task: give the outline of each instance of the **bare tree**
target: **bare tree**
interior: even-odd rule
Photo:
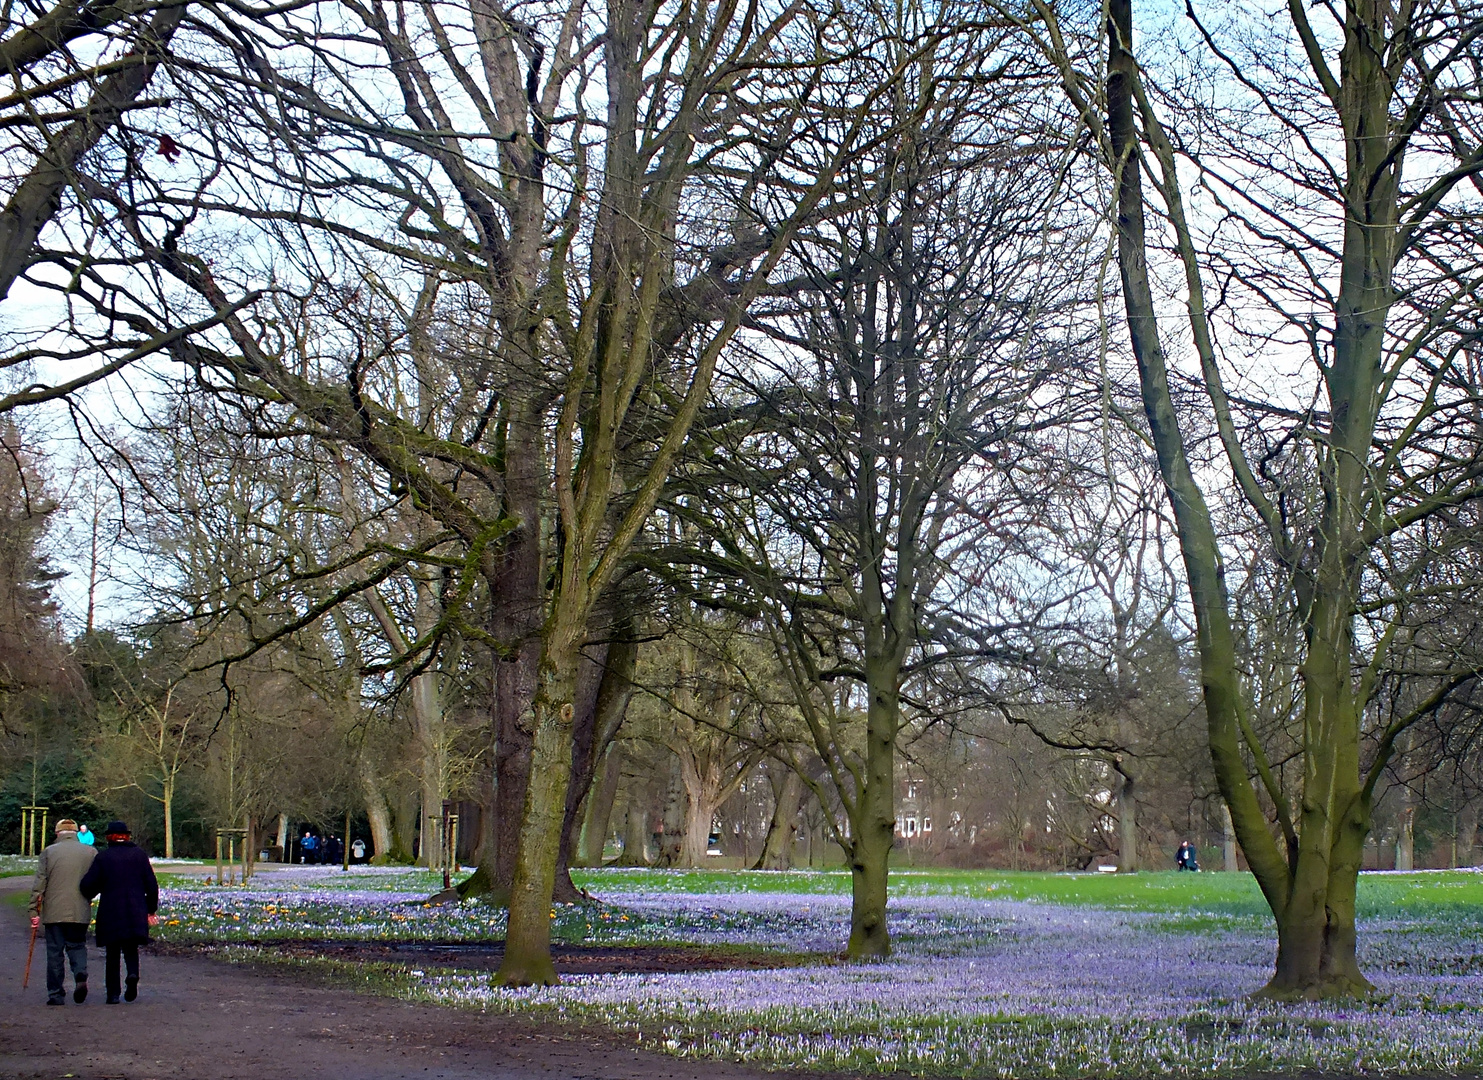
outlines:
[[[805,777],[822,807],[840,807],[833,835],[847,852],[854,882],[850,956],[881,956],[890,950],[886,916],[888,868],[896,823],[895,761],[901,733],[919,713],[906,685],[934,665],[989,655],[1033,617],[1034,600],[1000,624],[994,590],[1012,577],[1007,555],[1033,555],[1037,505],[1054,486],[1034,448],[1034,433],[1061,418],[1068,397],[1052,378],[1053,358],[1075,347],[1076,323],[1068,314],[1076,276],[1073,248],[1050,249],[1044,220],[1060,179],[1028,100],[1007,77],[1019,61],[999,30],[956,30],[913,7],[896,33],[933,37],[932,51],[890,60],[910,65],[911,79],[874,120],[890,136],[843,175],[852,209],[801,232],[792,249],[803,288],[760,312],[756,323],[768,336],[728,371],[711,438],[729,440],[723,483],[697,479],[697,525],[718,551],[712,568],[740,575],[775,646],[823,773]],[[718,496],[728,483],[746,491],[732,506]]]
[[[1161,90],[1135,50],[1132,6],[1117,0],[1080,33],[1059,5],[1036,1],[1024,31],[1061,70],[1066,94],[1079,110],[1111,179],[1123,303],[1152,440],[1176,520],[1197,627],[1211,755],[1243,851],[1277,919],[1278,953],[1270,994],[1312,996],[1370,990],[1355,957],[1354,898],[1375,788],[1403,733],[1475,673],[1454,669],[1409,710],[1380,722],[1367,760],[1361,760],[1371,698],[1397,627],[1413,568],[1382,568],[1381,554],[1432,517],[1482,494],[1483,450],[1470,411],[1478,390],[1469,358],[1476,347],[1479,238],[1472,225],[1483,152],[1483,118],[1478,111],[1480,11],[1475,4],[1391,4],[1362,0],[1315,8],[1291,2],[1283,19],[1210,22],[1192,7],[1189,16],[1221,101],[1205,103]],[[1225,483],[1234,490],[1285,607],[1301,630],[1294,732],[1302,773],[1295,792],[1283,789],[1272,745],[1258,737],[1232,609],[1227,542],[1206,491]],[[1168,333],[1152,251],[1170,253],[1188,314],[1182,339]],[[1176,340],[1200,372],[1189,391],[1171,350]],[[1196,411],[1219,451],[1206,461],[1193,437]]]

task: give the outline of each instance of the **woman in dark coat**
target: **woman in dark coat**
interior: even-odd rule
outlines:
[[[98,854],[79,886],[86,898],[100,897],[95,919],[96,943],[106,950],[106,1004],[117,1004],[120,999],[120,958],[124,960],[127,976],[123,997],[127,1001],[136,1000],[139,977],[138,947],[149,942],[149,927],[154,924],[158,903],[158,884],[148,857],[132,840],[127,825],[120,821],[112,821],[105,830],[109,846]]]

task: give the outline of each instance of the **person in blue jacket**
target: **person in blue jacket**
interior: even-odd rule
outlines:
[[[149,928],[157,923],[158,883],[148,857],[135,843],[125,822],[114,820],[104,830],[109,845],[97,854],[80,885],[81,893],[89,899],[99,897],[95,921],[96,942],[105,949],[105,984],[107,1005],[120,1002],[120,959],[128,974],[123,987],[123,1000],[132,1002],[137,998],[139,978],[138,947],[149,942]]]
[[[95,837],[88,825],[84,824],[80,828],[77,838],[80,843],[90,846],[94,845]]]

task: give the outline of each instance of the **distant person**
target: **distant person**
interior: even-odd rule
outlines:
[[[1191,842],[1186,839],[1179,847],[1176,854],[1176,863],[1178,871],[1190,871],[1199,872],[1199,867],[1197,857],[1197,850]]]
[[[136,1000],[139,977],[138,947],[149,942],[149,928],[157,923],[158,884],[148,857],[133,841],[125,822],[114,820],[105,829],[108,847],[100,852],[80,884],[85,897],[99,896],[95,927],[97,943],[106,950],[105,983],[107,1004],[120,1003],[120,958],[124,964],[127,976],[123,990],[123,1001]]]
[[[39,858],[30,901],[32,929],[44,926],[47,958],[47,1005],[65,1005],[65,966],[70,962],[74,983],[73,1001],[82,1004],[87,996],[87,966],[86,933],[91,917],[91,904],[81,890],[81,885],[98,852],[92,847],[79,842],[78,824],[71,819],[64,818],[56,823],[56,841],[44,849]]]
[[[337,836],[330,836],[326,842],[324,854],[324,860],[327,865],[341,864],[344,856],[344,847],[342,842]]]
[[[366,847],[365,843],[362,839],[356,838],[351,845],[351,852],[352,860],[356,862],[363,862],[365,859]]]
[[[312,864],[318,861],[317,857],[318,839],[310,832],[306,831],[300,842],[301,856],[301,863]]]
[[[77,837],[78,841],[83,844],[89,846],[93,846],[95,841],[94,835],[86,824],[81,824]]]

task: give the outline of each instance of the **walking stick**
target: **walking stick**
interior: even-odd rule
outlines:
[[[31,929],[30,941],[23,979],[23,990],[28,987],[29,975],[31,967],[37,935],[39,927],[33,925]]]

